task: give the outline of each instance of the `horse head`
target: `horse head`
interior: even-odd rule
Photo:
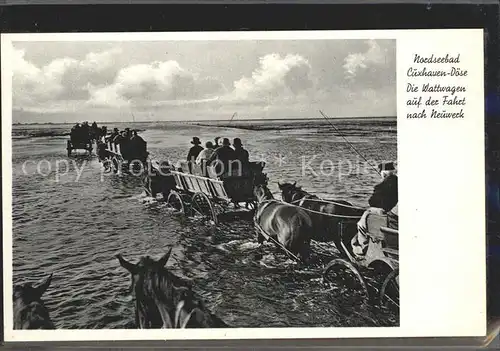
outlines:
[[[120,254],[116,255],[119,261],[121,266],[131,273],[132,277],[132,281],[130,291],[135,292],[136,306],[136,322],[140,328],[148,328],[146,327],[159,328],[163,327],[170,328],[184,328],[188,326],[198,326],[203,325],[204,318],[206,317],[202,301],[196,299],[189,283],[176,276],[166,269],[165,266],[169,259],[172,251],[172,247],[158,261],[154,260],[148,256],[142,257],[138,263],[134,264],[124,259]]]
[[[41,298],[51,284],[53,274],[51,274],[39,282],[34,284],[30,283],[26,283],[14,286],[13,290],[14,312],[14,327],[17,329],[54,329],[54,325],[50,319],[49,313]]]
[[[254,194],[257,200],[257,202],[261,202],[267,200],[274,199],[274,198],[271,192],[265,184],[259,184],[254,187]]]
[[[295,200],[296,194],[298,193],[302,193],[303,191],[301,187],[296,185],[297,184],[296,180],[294,183],[286,183],[286,182],[282,184],[278,182],[278,184],[279,188],[282,193],[282,200],[289,203]]]
[[[132,292],[138,287],[138,283],[144,280],[145,277],[151,273],[156,273],[164,268],[172,252],[172,247],[159,260],[155,261],[151,257],[147,256],[142,257],[138,263],[134,264],[124,259],[120,253],[115,256],[118,259],[121,266],[131,273],[132,279],[130,288],[130,292]]]

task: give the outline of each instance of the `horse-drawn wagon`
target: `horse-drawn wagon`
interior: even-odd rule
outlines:
[[[324,280],[331,283],[338,282],[335,276],[341,271],[345,278],[346,274],[355,279],[350,282],[351,287],[356,286],[360,289],[362,294],[367,299],[374,296],[380,305],[399,310],[399,264],[398,241],[398,230],[390,227],[387,215],[368,213],[366,218],[368,243],[363,256],[357,256],[353,253],[351,241],[356,232],[348,227],[356,228],[356,222],[340,221],[338,230],[339,244],[338,248],[343,257],[334,259],[328,263],[323,273]]]
[[[399,308],[399,295],[398,230],[394,228],[387,215],[365,212],[366,209],[355,206],[343,200],[327,200],[306,192],[293,183],[278,184],[282,194],[282,201],[274,200],[266,200],[277,202],[305,211],[309,215],[311,224],[308,229],[313,231],[310,239],[321,242],[333,242],[340,253],[341,257],[334,259],[327,264],[323,272],[323,281],[336,285],[347,277],[351,278],[348,284],[350,288],[358,287],[366,300],[374,295],[369,292],[375,292],[379,304],[394,308]],[[351,242],[354,236],[358,234],[358,223],[365,213],[366,220],[368,243],[363,255],[358,256],[354,254]],[[298,256],[277,239],[271,240],[293,259],[299,260]],[[264,235],[266,239],[270,237],[262,227],[257,226],[258,235]],[[273,199],[270,194],[267,199]],[[294,251],[300,252],[300,247]]]
[[[67,140],[67,156],[70,157],[72,153],[73,150],[83,150],[87,151],[89,155],[92,153],[93,148],[92,141],[90,137],[91,136],[85,137],[77,137],[73,135],[71,135],[69,140]]]
[[[120,171],[126,171],[134,170],[141,174],[146,166],[146,164],[148,153],[144,148],[138,149],[127,147],[123,150],[123,145],[111,141],[103,142],[99,139],[97,142],[97,151],[99,159],[103,164],[106,169],[109,169],[116,173]]]
[[[154,196],[159,192],[163,193],[167,206],[185,215],[199,215],[211,219],[216,225],[223,216],[243,216],[251,213],[255,206],[254,185],[264,180],[266,175],[262,172],[265,164],[261,162],[250,162],[218,175],[215,166],[203,166],[185,161],[180,163],[178,167],[174,167],[166,163],[153,165],[153,177],[146,179],[147,191]]]

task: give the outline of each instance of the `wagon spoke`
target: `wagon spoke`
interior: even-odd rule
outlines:
[[[175,191],[171,191],[167,199],[167,207],[173,209],[177,212],[181,213],[185,213],[184,205],[183,200],[179,193]]]
[[[387,308],[392,309],[399,309],[399,269],[395,269],[388,274],[383,283],[380,292],[380,305]]]
[[[191,209],[199,214],[212,220],[217,224],[217,215],[214,209],[214,206],[212,202],[205,193],[198,192],[193,195],[191,205]]]
[[[351,290],[355,289],[361,292],[362,299],[362,303],[366,303],[368,299],[369,295],[366,283],[357,268],[350,262],[344,259],[334,259],[326,267],[323,274],[323,281],[338,288],[342,286]]]

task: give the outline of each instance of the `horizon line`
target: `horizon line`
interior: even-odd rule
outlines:
[[[298,120],[325,120],[325,118],[317,117],[310,118],[304,117],[298,118],[256,118],[231,120],[229,119],[217,119],[185,120],[160,120],[128,121],[124,120],[116,121],[94,121],[97,123],[104,123],[108,124],[117,123],[130,123],[134,124],[141,123],[169,122],[183,123],[194,122],[227,122],[250,121],[275,121]],[[393,119],[397,119],[397,116],[358,116],[354,117],[330,117],[327,119]],[[51,124],[68,124],[81,123],[86,120],[78,122],[13,122],[12,125],[16,125]],[[92,121],[87,121],[90,123]]]

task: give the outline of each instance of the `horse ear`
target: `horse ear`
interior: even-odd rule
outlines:
[[[43,295],[50,285],[52,278],[53,274],[51,274],[39,283],[34,286],[34,287],[37,291],[40,297]]]
[[[282,189],[283,185],[278,181],[277,183],[280,189]]]
[[[297,182],[296,180],[293,184],[294,188],[296,186]]]
[[[161,257],[157,262],[160,267],[161,267],[165,266],[170,256],[172,251],[172,247],[171,247],[166,254]]]
[[[136,272],[136,265],[135,265],[124,259],[121,255],[122,254],[118,254],[115,256],[119,261],[121,266],[127,270],[132,274]]]

